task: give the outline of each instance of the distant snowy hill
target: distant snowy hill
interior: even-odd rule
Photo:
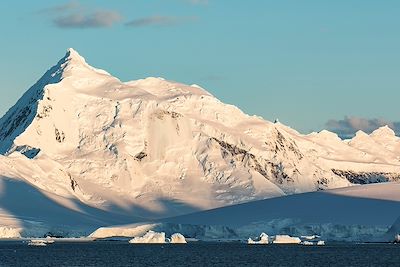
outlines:
[[[41,77],[0,120],[0,225],[11,225],[34,229],[34,225],[40,225],[41,229],[63,229],[67,226],[77,229],[86,229],[109,224],[119,224],[176,215],[255,200],[306,192],[349,186],[353,183],[366,183],[398,180],[400,176],[400,140],[389,128],[382,128],[370,135],[359,133],[353,140],[342,141],[334,134],[325,131],[305,136],[282,124],[269,122],[255,116],[248,116],[234,106],[225,104],[197,85],[190,86],[158,78],[151,78],[123,83],[105,71],[91,67],[75,50],[69,49],[64,57]],[[46,215],[47,206],[66,220],[58,220]],[[31,212],[33,202],[42,213]],[[77,220],[85,225],[76,225]]]
[[[149,230],[162,231],[168,234],[178,231],[189,237],[204,239],[240,239],[245,240],[249,237],[256,237],[264,232],[270,235],[287,234],[294,236],[310,236],[317,235],[326,240],[333,241],[393,241],[396,234],[400,234],[400,218],[398,219],[400,208],[400,183],[381,183],[315,192],[298,194],[234,205],[161,220],[144,224],[140,224],[101,228],[93,233],[91,237],[125,236],[140,235]]]

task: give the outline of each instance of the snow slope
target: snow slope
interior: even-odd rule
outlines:
[[[316,192],[300,194],[252,202],[191,214],[165,220],[165,222],[171,223],[205,225],[214,225],[225,226],[236,230],[237,235],[244,237],[262,232],[270,234],[288,234],[296,236],[317,234],[328,240],[359,240],[364,241],[381,240],[388,229],[399,216],[400,208],[400,183],[382,183]]]
[[[93,233],[90,237],[103,237],[127,234],[141,234],[144,229],[167,232],[167,234],[178,231],[186,236],[201,239],[240,239],[245,240],[249,237],[257,237],[261,231],[270,235],[313,236],[318,235],[324,240],[347,241],[385,241],[394,240],[395,234],[399,233],[399,220],[391,227],[399,215],[400,207],[400,183],[383,183],[377,184],[358,186],[347,188],[299,194],[251,202],[165,219],[149,224],[119,226],[99,229]]]
[[[399,140],[387,129],[382,129],[370,136],[363,137],[369,142],[366,147],[355,139],[349,142],[340,141],[332,134],[323,133],[305,136],[279,123],[272,123],[255,116],[248,116],[234,106],[225,104],[197,85],[190,86],[160,78],[148,78],[136,81],[122,82],[105,71],[91,67],[75,50],[69,49],[64,57],[43,75],[0,120],[0,181],[4,189],[0,191],[0,198],[9,199],[9,191],[15,191],[13,204],[6,205],[0,202],[1,225],[29,226],[42,225],[46,229],[72,228],[85,230],[105,225],[130,223],[176,215],[260,199],[347,186],[365,176],[367,181],[396,180],[399,173]],[[55,207],[61,219],[46,216],[47,207]],[[43,212],[31,212],[31,203],[36,201]],[[71,212],[78,218],[69,220]],[[114,218],[112,223],[107,216]]]

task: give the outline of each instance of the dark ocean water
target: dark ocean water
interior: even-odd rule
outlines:
[[[119,266],[400,266],[400,245],[388,244],[365,244],[361,245],[353,244],[329,245],[322,247],[311,247],[295,245],[277,245],[253,246],[237,243],[206,243],[200,242],[183,245],[133,245],[123,242],[106,242],[70,243],[57,243],[44,247],[33,247],[21,242],[0,242],[0,266],[110,266],[114,267]]]

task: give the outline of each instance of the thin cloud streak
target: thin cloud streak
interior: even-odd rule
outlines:
[[[74,13],[55,18],[53,22],[57,27],[62,28],[97,28],[110,27],[114,25],[114,23],[121,21],[122,17],[118,12],[114,11],[96,11],[90,14]]]
[[[110,27],[122,20],[122,16],[119,12],[112,10],[89,10],[83,6],[81,4],[79,1],[71,1],[61,5],[54,6],[39,10],[38,13],[47,15],[47,16],[52,22],[56,27],[64,29],[71,28],[79,29],[92,28],[103,28]]]
[[[165,16],[148,16],[150,17],[146,17],[135,19],[126,23],[125,25],[129,27],[137,27],[156,26],[172,26],[186,23],[195,21],[198,18],[194,17],[187,17]]]

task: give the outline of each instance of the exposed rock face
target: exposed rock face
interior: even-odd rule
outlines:
[[[362,172],[344,171],[333,169],[332,171],[337,175],[345,178],[354,184],[363,184],[378,183],[387,182],[400,181],[400,174],[396,173],[374,172]]]

